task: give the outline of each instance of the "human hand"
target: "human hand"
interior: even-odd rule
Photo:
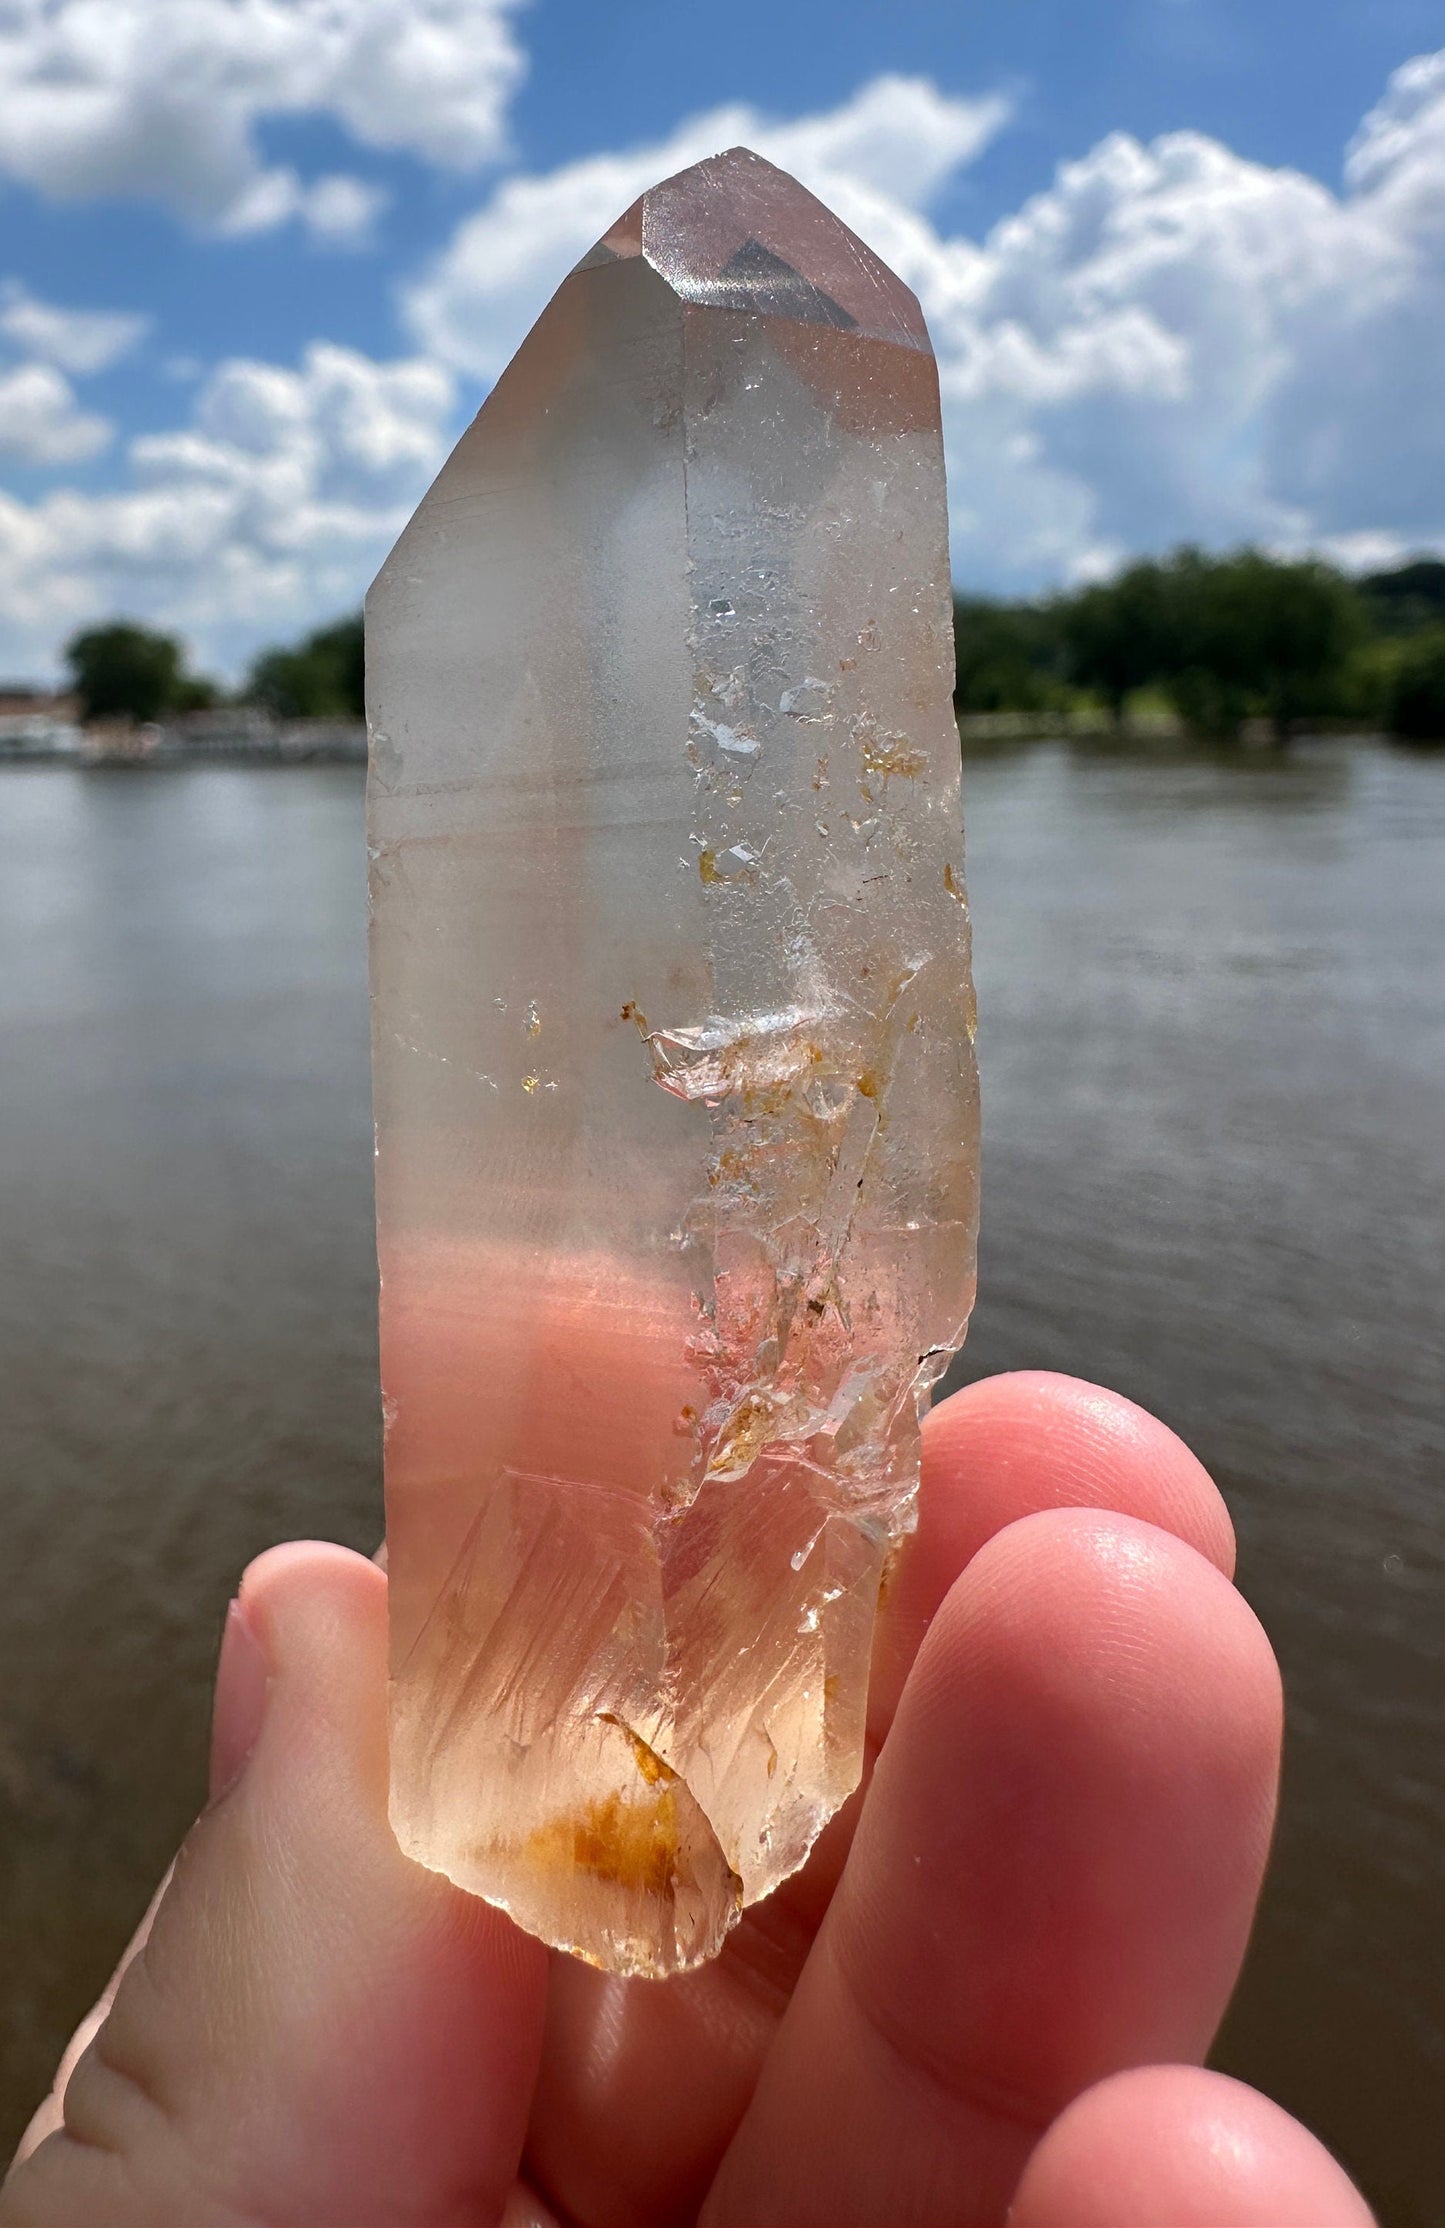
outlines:
[[[1234,1545],[1222,1502],[1200,1465],[1167,1429],[1112,1393],[1031,1373],[983,1382],[944,1402],[926,1421],[922,1518],[884,1603],[874,1661],[869,1778],[793,1881],[746,1914],[715,1964],[669,1983],[618,1981],[545,1951],[493,1910],[401,1857],[386,1825],[385,1577],[361,1557],[321,1544],[273,1549],[247,1570],[221,1655],[212,1764],[213,1795],[108,1995],[75,2039],[0,2198],[0,2228],[656,2228],[989,2228],[1008,2216],[1013,2228],[1369,2228],[1366,2205],[1312,2136],[1250,2089],[1199,2069],[1245,1946],[1272,1825],[1280,1720],[1277,1672],[1262,1631],[1228,1581]]]

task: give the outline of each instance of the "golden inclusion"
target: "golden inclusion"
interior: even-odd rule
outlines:
[[[920,1406],[964,1332],[973,1289],[976,1117],[942,453],[935,363],[915,297],[795,181],[739,148],[647,192],[562,284],[404,532],[368,599],[374,1059],[392,1625],[392,1819],[403,1847],[557,1945],[618,1973],[667,1975],[714,1955],[741,1911],[793,1872],[860,1776],[871,1634],[886,1556],[914,1521]]]

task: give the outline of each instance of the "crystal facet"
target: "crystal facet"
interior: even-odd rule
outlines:
[[[714,1955],[739,1912],[796,1869],[861,1772],[870,1637],[888,1554],[913,1521],[920,1404],[963,1335],[972,1294],[977,1125],[936,365],[914,296],[795,181],[739,148],[647,192],[561,285],[382,569],[368,603],[375,1084],[393,1664],[392,1815],[402,1846],[554,1943],[619,1973],[667,1974]]]

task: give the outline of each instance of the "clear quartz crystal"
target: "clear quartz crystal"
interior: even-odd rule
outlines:
[[[625,214],[558,290],[404,532],[368,599],[373,1010],[393,1670],[392,1817],[403,1847],[555,1944],[619,1973],[666,1975],[713,1956],[740,1912],[793,1872],[860,1776],[871,1633],[887,1559],[914,1517],[920,1406],[964,1332],[972,1294],[978,1152],[943,470],[936,368],[916,299],[844,225],[789,177],[740,148],[661,183]]]

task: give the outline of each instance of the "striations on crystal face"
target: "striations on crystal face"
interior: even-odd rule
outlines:
[[[619,1973],[666,1975],[714,1955],[741,1910],[793,1872],[860,1776],[871,1633],[886,1557],[914,1520],[920,1406],[963,1335],[971,1302],[978,1162],[942,451],[935,364],[914,296],[795,181],[740,148],[659,184],[624,215],[554,296],[402,536],[368,599],[374,1056],[393,1662],[392,1815],[401,1845],[552,1943]]]

